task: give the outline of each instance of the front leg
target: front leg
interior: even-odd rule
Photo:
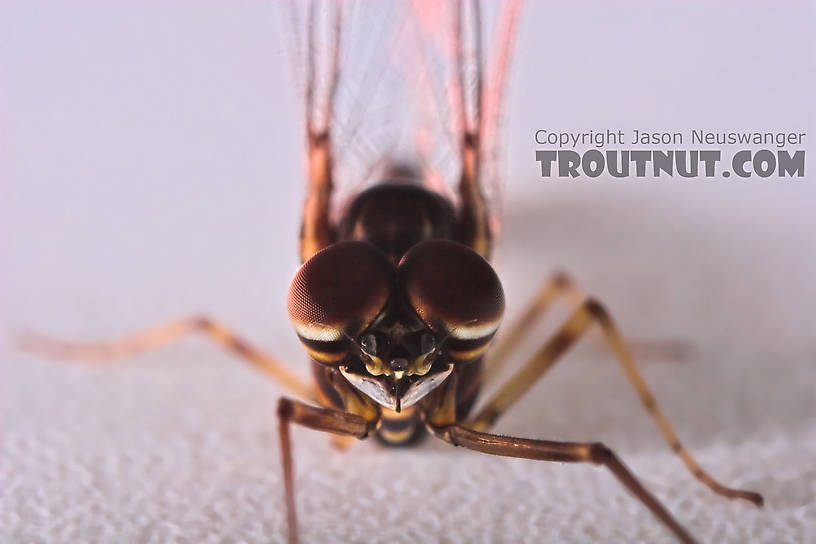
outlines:
[[[444,427],[438,427],[433,429],[436,436],[456,446],[460,446],[487,454],[544,461],[567,462],[589,462],[607,467],[624,486],[639,500],[682,542],[686,544],[696,542],[687,531],[655,497],[642,485],[638,479],[618,458],[609,448],[599,442],[583,443],[523,439],[479,432],[455,424]]]
[[[609,448],[598,442],[579,443],[524,439],[485,433],[469,428],[469,424],[457,422],[456,412],[457,398],[457,375],[453,374],[440,388],[435,396],[427,401],[425,422],[430,433],[451,444],[487,454],[556,462],[587,462],[606,466],[627,489],[631,492],[683,543],[693,543],[694,539],[660,502],[650,493]]]
[[[296,508],[294,496],[294,473],[289,424],[293,422],[317,430],[362,439],[367,437],[374,428],[374,424],[366,421],[362,416],[327,408],[320,408],[308,405],[299,401],[284,397],[279,400],[278,409],[279,431],[285,489],[289,543],[296,544],[298,539]]]

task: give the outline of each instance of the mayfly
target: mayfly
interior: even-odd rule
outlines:
[[[304,381],[279,361],[257,349],[216,320],[205,317],[185,318],[112,343],[85,345],[28,337],[26,347],[59,356],[110,358],[154,348],[198,330],[287,387],[296,397],[282,397],[277,405],[289,542],[298,542],[291,425],[299,425],[353,439],[375,437],[391,445],[406,445],[425,433],[453,445],[488,454],[555,462],[594,463],[605,467],[682,542],[693,542],[692,536],[607,446],[598,442],[564,442],[502,436],[488,432],[493,424],[593,326],[597,325],[648,413],[653,417],[671,449],[680,457],[694,477],[722,496],[763,504],[759,493],[725,487],[704,471],[681,443],[635,365],[632,353],[607,310],[562,274],[546,281],[504,337],[491,349],[504,311],[503,287],[489,260],[499,227],[497,195],[501,108],[520,2],[511,0],[497,9],[490,51],[486,50],[482,6],[473,0],[447,3],[421,1],[384,4],[293,3],[290,8],[294,58],[305,106],[306,184],[300,236],[300,267],[290,286],[287,305],[292,325],[310,360],[313,382]],[[536,320],[559,298],[569,301],[574,309],[566,321],[507,383],[473,413],[481,385],[492,380]],[[396,102],[405,117],[434,121],[416,124],[409,136],[381,113]],[[395,24],[381,31],[362,11],[390,10]],[[355,32],[367,34],[368,49],[348,40],[362,16]],[[342,101],[354,115],[340,116]]]

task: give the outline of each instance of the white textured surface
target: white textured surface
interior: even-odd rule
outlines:
[[[724,482],[764,492],[766,509],[720,499],[692,478],[667,448],[596,336],[574,351],[502,420],[497,431],[520,436],[607,442],[695,535],[705,542],[812,542],[816,536],[816,396],[814,189],[812,177],[800,183],[640,182],[545,184],[536,180],[530,133],[541,126],[574,129],[601,124],[679,128],[695,124],[813,131],[812,7],[751,7],[667,6],[623,12],[542,4],[531,5],[522,36],[509,118],[511,180],[506,233],[497,261],[513,316],[543,275],[559,265],[609,305],[627,335],[643,338],[675,337],[693,342],[697,352],[686,363],[643,362],[644,374],[681,436],[704,466]],[[293,272],[300,173],[294,101],[273,75],[286,64],[270,30],[268,8],[226,6],[193,12],[163,7],[35,10],[20,2],[0,24],[10,47],[0,49],[0,104],[5,142],[0,148],[3,332],[29,327],[71,338],[107,338],[191,311],[206,310],[296,366],[305,358],[285,318],[284,293]],[[3,346],[0,367],[0,542],[263,542],[283,540],[282,494],[273,406],[283,390],[201,340],[191,340],[117,365],[88,367],[45,362]],[[301,525],[305,542],[672,542],[669,534],[602,469],[487,457],[427,440],[416,449],[393,450],[365,441],[340,454],[318,433],[298,428],[294,434]],[[609,69],[603,96],[577,66],[596,57],[600,43],[611,58],[636,52],[647,56],[626,73]],[[804,76],[767,79],[765,67],[770,60],[803,67]],[[553,72],[573,74],[569,84],[540,70],[542,48],[571,42],[547,61]],[[681,53],[696,61],[670,69],[655,60]],[[541,328],[540,339],[566,315],[561,307]],[[756,39],[739,38],[745,28],[759,28]],[[550,41],[543,43],[534,28],[546,28]],[[698,62],[716,50],[717,63]]]

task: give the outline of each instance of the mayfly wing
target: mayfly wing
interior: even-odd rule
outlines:
[[[459,204],[461,173],[471,167],[486,205],[491,234],[495,237],[500,228],[502,186],[503,106],[514,40],[522,5],[521,0],[513,0],[500,3],[471,0],[460,2],[436,2],[432,0],[413,0],[412,4],[419,38],[414,61],[410,66],[418,67],[417,73],[405,79],[414,83],[417,94],[423,97],[421,113],[426,120],[419,123],[416,139],[424,157],[425,176],[435,189],[445,192]],[[469,159],[469,146],[474,152]],[[466,164],[471,159],[475,159],[475,164]]]
[[[462,144],[466,132],[478,133],[479,181],[488,206],[491,231],[498,231],[501,206],[501,114],[512,45],[521,2],[514,0],[497,5],[491,2],[441,2],[430,0],[367,2],[291,1],[280,17],[290,41],[296,83],[303,99],[307,137],[328,135],[326,165],[314,160],[316,154],[309,150],[309,182],[313,184],[321,168],[329,170],[332,195],[329,205],[334,222],[339,218],[346,203],[361,190],[378,181],[396,177],[413,177],[459,204],[458,186],[463,168]]]
[[[293,0],[286,4],[286,10],[282,18],[281,24],[288,29],[290,56],[295,81],[303,100],[305,127],[307,136],[329,131],[333,107],[333,98],[338,87],[340,66],[340,45],[342,34],[342,6],[332,2],[297,2]]]
[[[481,175],[488,202],[492,202],[491,209],[491,227],[497,235],[500,229],[500,212],[502,208],[503,164],[504,148],[503,121],[505,97],[515,37],[522,6],[522,0],[512,0],[503,5],[499,14],[489,62],[487,69],[488,76],[483,85],[483,105],[481,149]]]
[[[340,46],[342,34],[342,8],[336,4],[309,2],[298,4],[293,1],[288,4],[293,68],[303,102],[306,147],[307,183],[300,235],[300,260],[305,261],[315,253],[334,242],[334,228],[329,219],[329,213],[333,189],[334,152],[335,148],[333,118],[334,102],[338,86],[340,67]]]
[[[404,139],[407,118],[402,104],[406,102],[404,74],[399,65],[398,52],[408,33],[410,18],[410,4],[403,1],[359,2],[311,1],[307,2],[291,1],[280,18],[288,36],[295,77],[305,108],[305,124],[308,134],[327,134],[332,193],[329,205],[332,219],[336,221],[349,199],[382,176],[382,171],[399,161],[400,141]],[[309,168],[314,169],[314,154],[309,151]]]

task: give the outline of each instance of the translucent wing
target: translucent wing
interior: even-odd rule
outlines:
[[[501,206],[501,108],[520,2],[488,3],[484,18],[479,2],[441,2],[432,0],[370,1],[345,2],[291,2],[285,20],[290,29],[295,73],[304,100],[307,134],[331,134],[332,213],[335,220],[351,197],[376,181],[403,176],[415,178],[457,203],[463,166],[463,145],[468,134],[478,134],[479,178],[489,209],[491,226],[497,231]],[[483,37],[489,37],[493,47],[483,55]]]
[[[521,8],[521,0],[481,3],[476,0],[439,3],[429,0],[413,0],[414,12],[419,30],[422,56],[413,60],[425,75],[412,78],[418,95],[425,97],[423,113],[426,121],[419,126],[427,127],[436,122],[437,131],[419,128],[419,147],[430,170],[425,176],[433,182],[445,182],[448,194],[458,197],[456,185],[460,180],[468,145],[475,145],[478,159],[477,172],[480,187],[487,202],[492,232],[496,234],[500,228],[503,138],[501,129],[502,125],[503,102],[515,33]]]
[[[482,89],[484,113],[482,128],[482,178],[488,200],[495,203],[491,218],[496,234],[500,228],[500,212],[502,208],[501,189],[503,185],[503,168],[504,144],[503,125],[504,103],[515,37],[522,6],[521,0],[513,0],[503,5],[497,17],[496,29],[487,72],[488,76]]]

